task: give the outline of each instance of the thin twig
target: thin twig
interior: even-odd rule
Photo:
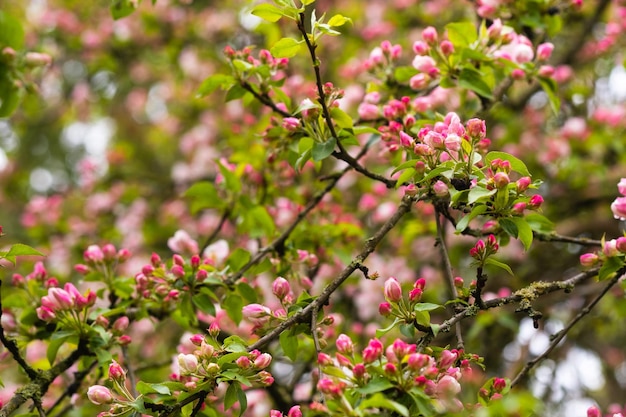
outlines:
[[[600,293],[584,308],[562,329],[554,335],[549,345],[543,353],[535,358],[527,362],[523,369],[515,376],[511,383],[511,387],[517,385],[538,363],[542,361],[550,354],[573,327],[575,325],[583,318],[591,312],[591,311],[597,304],[619,280],[626,271],[626,268],[622,268],[610,281]]]
[[[440,253],[444,271],[446,285],[447,285],[449,294],[452,300],[458,300],[459,297],[457,289],[454,282],[454,276],[450,260],[445,241],[445,223],[442,223],[441,218],[441,214],[438,209],[435,213],[437,233],[437,242]],[[457,349],[464,349],[464,343],[460,323],[457,323],[456,327]],[[459,312],[459,306],[455,303],[449,306],[453,313]]]
[[[345,267],[341,274],[325,287],[321,294],[310,304],[283,322],[249,347],[249,350],[259,349],[265,346],[275,339],[284,331],[298,323],[306,323],[309,319],[315,308],[319,309],[328,302],[331,296],[355,270],[359,269],[359,267],[375,249],[378,244],[392,228],[394,228],[401,218],[410,211],[412,205],[417,199],[405,195],[397,210],[391,218],[381,226],[375,234],[365,241],[364,247],[361,251],[352,261],[349,265]]]
[[[206,249],[213,241],[217,237],[225,223],[230,216],[232,208],[232,204],[227,208],[225,209],[220,219],[218,224],[210,235],[206,239],[201,249],[200,253],[203,253]]]

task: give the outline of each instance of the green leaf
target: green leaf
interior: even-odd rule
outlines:
[[[67,334],[63,337],[58,338],[54,339],[51,339],[48,345],[46,354],[48,362],[49,362],[50,366],[53,366],[59,349],[74,333],[74,331],[71,335],[67,335]],[[53,332],[53,337],[55,334]]]
[[[281,19],[285,15],[280,9],[273,5],[265,3],[257,5],[253,8],[251,12],[252,14],[272,23],[276,22]]]
[[[226,311],[227,315],[238,325],[241,321],[243,317],[242,310],[244,304],[241,296],[234,293],[229,293],[225,298],[222,304],[222,308]]]
[[[624,258],[613,256],[615,257],[610,257],[605,261],[600,269],[598,276],[599,280],[601,281],[611,277],[614,273],[621,269],[625,264]]]
[[[375,333],[377,338],[379,338],[390,331],[401,321],[399,318],[395,318],[393,322],[388,327],[380,329],[377,329]]]
[[[230,170],[223,165],[221,161],[217,161],[220,172],[224,178],[226,189],[235,193],[239,193],[241,190],[241,184],[240,180],[235,173]]]
[[[470,189],[468,195],[468,204],[473,204],[478,200],[484,197],[491,196],[497,192],[497,189],[488,190],[488,189],[478,185],[475,187]]]
[[[397,189],[398,188],[407,182],[416,174],[416,170],[413,168],[406,168],[402,173],[397,179],[395,188]]]
[[[486,164],[488,167],[494,159],[498,159],[509,161],[513,170],[524,176],[532,177],[526,166],[521,160],[514,156],[504,152],[498,151],[492,151],[487,154],[485,158]]]
[[[292,335],[290,331],[285,331],[280,334],[279,338],[279,342],[284,354],[290,359],[295,362],[297,357],[298,349],[298,344],[299,344],[297,336]]]
[[[477,32],[476,28],[473,23],[469,22],[454,22],[446,25],[445,28],[447,31],[449,41],[456,47],[467,47],[471,44],[477,40]]]
[[[245,96],[248,92],[245,88],[238,84],[234,84],[228,91],[226,95],[225,100],[227,102],[239,99]]]
[[[438,334],[441,326],[439,324],[435,324],[431,323],[430,326],[433,333],[433,335],[435,338]]]
[[[502,262],[496,260],[491,257],[490,257],[486,259],[484,263],[487,265],[491,265],[506,270],[510,275],[514,276],[514,275],[510,267],[506,264]]]
[[[517,234],[517,238],[521,241],[524,247],[527,252],[532,243],[533,239],[533,232],[531,227],[525,219],[521,217],[513,217],[509,219],[514,222],[517,228],[518,233]]]
[[[345,23],[352,22],[352,20],[351,19],[340,14],[338,14],[331,17],[327,24],[330,26],[335,26],[335,27],[344,25]]]
[[[470,221],[479,215],[487,211],[488,207],[482,204],[480,205],[475,205],[472,210],[457,223],[456,229],[458,232],[462,232],[464,230],[468,227]]]
[[[154,383],[147,383],[140,380],[136,385],[137,392],[143,395],[154,394],[171,395],[170,389],[166,386],[162,384]]]
[[[417,303],[414,307],[413,311],[414,310],[415,312],[422,311],[432,311],[437,309],[442,308],[442,306],[438,304],[430,303]]]
[[[3,76],[0,73],[0,117],[8,117],[16,110],[19,104],[22,93],[22,90],[16,87],[14,81],[7,76]]]
[[[466,67],[467,68],[463,68],[459,77],[458,86],[469,89],[473,91],[479,95],[488,99],[493,100],[492,89],[483,79],[483,75],[477,70]]]
[[[372,378],[366,385],[362,387],[357,388],[355,391],[363,395],[368,395],[384,391],[395,386],[388,379],[379,376]]]
[[[512,219],[513,218],[501,218],[503,219],[499,219],[498,223],[503,230],[513,238],[517,238],[519,233],[517,225]]]
[[[336,145],[336,138],[331,138],[325,142],[321,143],[315,143],[312,148],[311,153],[314,161],[320,161],[326,158],[331,155]]]
[[[221,368],[224,364],[231,363],[229,364],[235,363],[235,362],[239,357],[246,356],[248,353],[244,350],[245,351],[231,352],[223,355],[218,359],[217,363]],[[234,379],[236,378],[232,378],[230,379]]]
[[[191,201],[190,208],[192,214],[196,214],[201,210],[209,208],[220,208],[224,207],[225,201],[218,196],[218,193],[213,183],[206,181],[202,181],[194,184],[182,195]]]
[[[409,81],[413,76],[420,72],[412,66],[399,66],[394,71],[394,77],[397,81],[401,83],[405,83]]]
[[[7,253],[5,256],[45,256],[44,254],[29,246],[21,243],[13,244]]]
[[[24,30],[19,20],[3,11],[0,11],[0,50],[7,46],[17,50],[23,49],[24,44]],[[0,94],[0,98],[5,99]]]
[[[405,169],[410,168],[414,168],[416,164],[419,160],[417,159],[412,159],[407,161],[406,161],[398,166],[392,171],[391,175],[393,175],[398,172]]]
[[[282,38],[273,45],[270,51],[274,57],[281,58],[291,58],[297,54],[301,46],[301,41],[298,41],[292,38]]]
[[[135,5],[138,5],[140,2],[140,0],[136,1],[132,0],[112,0],[110,8],[111,13],[113,18],[117,20],[127,16],[133,13],[136,9]]]
[[[530,226],[533,231],[544,233],[548,233],[553,232],[555,227],[553,222],[544,216],[540,214],[536,213],[530,213],[524,217],[527,222]]]
[[[232,381],[229,385],[225,394],[224,401],[224,409],[229,410],[238,400],[238,392],[241,388],[239,383]]]
[[[246,264],[248,263],[251,258],[250,253],[244,249],[238,248],[232,252],[227,261],[227,265],[234,271],[238,271],[240,269]]]
[[[224,350],[231,352],[247,352],[247,346],[245,342],[241,337],[234,335],[227,337],[224,341]]]
[[[198,309],[204,313],[209,314],[214,316],[216,312],[214,304],[212,299],[206,294],[199,293],[192,296],[192,302]]]
[[[388,398],[384,395],[380,393],[376,393],[371,397],[366,399],[360,403],[358,409],[361,410],[365,410],[369,408],[382,408],[390,410],[404,417],[409,417],[409,412],[408,408],[403,405]]]
[[[235,80],[231,75],[221,74],[215,74],[205,79],[199,88],[197,93],[198,97],[204,97],[214,92],[218,88],[225,89],[229,88],[234,84]]]
[[[551,108],[555,115],[558,115],[560,110],[561,105],[559,97],[557,95],[557,90],[558,86],[555,80],[550,78],[539,78],[539,82],[548,97]]]
[[[333,120],[340,128],[345,129],[353,129],[353,121],[351,117],[344,111],[337,107],[330,108],[330,113]]]

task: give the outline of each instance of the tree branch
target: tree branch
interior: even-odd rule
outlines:
[[[296,324],[307,322],[310,318],[313,311],[320,308],[328,302],[333,292],[338,289],[349,276],[356,270],[375,249],[378,244],[392,228],[394,228],[401,218],[410,211],[412,204],[417,200],[409,196],[404,196],[397,210],[391,218],[379,228],[377,232],[371,237],[365,241],[364,247],[348,266],[344,268],[340,275],[327,285],[319,296],[310,304],[283,322],[249,347],[249,350],[259,349],[265,346],[275,339],[284,331]]]
[[[584,308],[561,330],[554,335],[549,345],[543,353],[532,360],[528,361],[522,370],[514,378],[511,383],[511,387],[517,385],[535,366],[546,358],[556,347],[571,329],[594,308],[597,304],[619,280],[626,271],[625,267],[616,273],[616,274],[599,294]]]

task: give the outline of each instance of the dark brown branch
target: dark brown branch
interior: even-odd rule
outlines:
[[[549,345],[543,353],[535,358],[527,362],[523,369],[515,376],[511,383],[511,387],[517,385],[535,366],[546,358],[550,354],[573,327],[583,318],[591,312],[591,311],[597,304],[619,280],[626,271],[626,268],[622,268],[610,281],[600,293],[584,308],[561,330],[554,335]]]
[[[320,308],[328,303],[330,297],[343,283],[347,278],[351,276],[374,250],[378,244],[392,228],[394,228],[401,218],[410,211],[412,205],[415,201],[414,197],[405,196],[394,215],[388,221],[382,225],[374,235],[365,241],[364,247],[348,266],[344,268],[340,275],[327,285],[319,296],[313,302],[297,313],[290,317],[249,347],[250,350],[256,349],[260,349],[276,339],[282,332],[299,323],[306,323],[311,317],[313,311]]]
[[[229,219],[232,208],[232,204],[227,208],[225,209],[220,219],[218,224],[213,231],[207,238],[201,248],[200,253],[203,253],[206,249],[213,241],[217,237],[225,223]]]
[[[266,92],[262,94],[256,91],[252,85],[244,80],[240,80],[240,84],[243,88],[249,92],[260,102],[270,108],[275,112],[279,114],[284,117],[293,117],[290,113],[286,112],[278,107],[269,96]]]

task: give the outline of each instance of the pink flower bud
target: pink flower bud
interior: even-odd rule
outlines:
[[[203,341],[200,346],[199,353],[200,356],[204,358],[212,358],[215,352],[215,348],[210,344],[209,344],[204,341]]]
[[[455,362],[458,357],[458,354],[449,350],[446,349],[441,352],[441,355],[439,359],[439,367],[444,369],[449,367]]]
[[[114,360],[113,360],[109,367],[109,376],[112,380],[120,382],[123,382],[126,378],[126,373],[122,367]]]
[[[616,256],[620,253],[619,252],[617,248],[617,243],[616,239],[611,239],[613,240],[606,241],[603,248],[603,253],[608,257]]]
[[[177,264],[176,264],[171,267],[170,271],[176,278],[181,279],[185,276],[185,272],[183,267]]]
[[[417,55],[423,55],[427,54],[430,48],[429,47],[424,41],[415,41],[412,46],[413,52]]]
[[[473,118],[468,120],[466,124],[466,131],[471,138],[476,139],[483,139],[486,135],[486,126],[485,121],[477,118]]]
[[[366,103],[361,103],[358,108],[357,111],[360,119],[365,120],[373,120],[377,119],[380,115],[380,110],[376,104]]]
[[[48,54],[33,52],[27,52],[24,57],[24,61],[27,66],[34,67],[50,65],[52,61],[52,57]]]
[[[288,131],[293,132],[297,130],[301,121],[297,118],[293,117],[287,117],[285,118],[284,118],[282,123],[282,127]]]
[[[507,173],[505,172],[498,172],[494,175],[493,180],[496,187],[496,188],[501,189],[506,188],[509,183],[510,183],[510,179]]]
[[[454,52],[454,48],[453,44],[449,41],[447,40],[445,40],[440,43],[440,47],[443,54],[447,56],[452,54]]]
[[[617,184],[618,190],[623,196],[626,196],[626,178],[621,178],[619,183]]]
[[[104,254],[99,246],[95,245],[91,245],[84,251],[83,256],[86,262],[90,262],[95,263],[100,262],[104,260]]]
[[[253,303],[255,304],[250,304],[243,307],[242,312],[244,317],[250,319],[254,319],[263,318],[267,316],[271,315],[271,310],[267,307],[259,304]]]
[[[543,204],[544,200],[542,196],[537,194],[538,195],[533,195],[530,199],[528,205],[529,208],[534,209],[538,208]]]
[[[554,44],[548,42],[538,45],[537,50],[537,59],[541,61],[545,61],[549,59],[554,49]]]
[[[283,413],[278,410],[270,410],[270,417],[283,417]]]
[[[254,366],[258,369],[263,369],[267,368],[270,364],[272,360],[272,356],[268,353],[264,353],[260,355],[254,360]]]
[[[258,375],[259,377],[259,381],[262,385],[266,386],[270,386],[274,383],[274,379],[270,373],[265,371],[261,371]]]
[[[125,262],[126,261],[131,258],[131,253],[128,249],[124,248],[123,248],[119,250],[117,254],[118,262],[121,263]]]
[[[409,355],[407,363],[410,369],[415,371],[419,371],[429,363],[430,357],[427,355],[419,353],[414,353]]]
[[[281,300],[283,300],[287,294],[288,295],[291,290],[289,282],[283,277],[279,277],[275,279],[272,285],[272,291],[275,296]]]
[[[123,332],[128,328],[129,324],[129,319],[127,316],[124,316],[120,317],[113,323],[112,328],[115,332]]]
[[[495,392],[500,393],[506,388],[506,380],[502,378],[494,378],[493,384],[493,388]]]
[[[394,277],[390,277],[384,284],[384,296],[387,301],[392,303],[400,301],[402,297],[402,290],[400,285]]]
[[[184,354],[182,353],[178,355],[178,363],[180,367],[182,375],[188,375],[194,373],[198,370],[198,359],[195,355],[191,354]]]
[[[336,346],[339,352],[343,354],[350,355],[353,353],[354,346],[353,342],[350,337],[344,334],[340,334],[337,339],[336,342]]]
[[[237,358],[235,362],[240,369],[247,369],[251,367],[251,363],[250,359],[246,356],[242,356],[238,358]]]
[[[66,291],[59,288],[50,288],[48,291],[48,297],[53,305],[55,306],[54,310],[71,310],[74,306],[74,302],[70,294]],[[43,304],[43,297],[42,298],[42,306]]]
[[[74,270],[80,274],[83,275],[87,275],[90,271],[89,267],[87,265],[81,264],[77,264],[74,266]]]
[[[414,288],[419,288],[423,290],[425,287],[426,282],[425,278],[420,278],[417,280],[416,281],[414,285]]]
[[[523,202],[518,202],[520,203],[516,203],[513,205],[511,210],[513,214],[519,215],[523,215],[524,211],[527,207],[527,203]]]
[[[488,29],[487,31],[489,39],[494,40],[495,40],[499,39],[502,31],[503,26],[501,21],[498,17],[498,19],[495,19]]]
[[[40,320],[44,321],[49,322],[55,319],[56,318],[56,314],[54,312],[51,308],[45,306],[41,306],[36,309],[37,316]]]
[[[371,363],[380,358],[382,354],[383,350],[383,346],[381,342],[377,339],[371,339],[367,347],[363,351],[363,359],[365,363]]]
[[[547,78],[551,78],[554,75],[555,71],[554,67],[549,65],[544,65],[540,66],[537,73],[539,77]]]
[[[208,331],[210,336],[213,338],[217,338],[221,330],[217,322],[214,321],[209,327]]]
[[[601,417],[602,415],[602,414],[599,408],[595,406],[592,406],[587,409],[587,417]]]
[[[339,353],[336,353],[335,356],[340,366],[350,367],[352,364],[352,362],[345,356]]]
[[[432,185],[433,192],[437,197],[441,198],[445,197],[449,195],[449,191],[448,187],[446,183],[440,180],[438,180]]]
[[[97,405],[109,404],[113,402],[113,396],[111,392],[107,387],[99,385],[95,385],[89,387],[87,394],[88,397],[91,402]]]
[[[437,32],[435,28],[431,26],[429,26],[422,31],[422,38],[427,44],[432,45],[436,44],[438,40],[438,36]]]
[[[208,273],[207,271],[203,269],[199,269],[196,274],[196,280],[199,282],[203,282],[208,277]]]
[[[300,406],[295,406],[291,407],[288,413],[287,417],[302,417],[302,412],[300,408]]]
[[[531,183],[531,178],[526,176],[519,179],[516,183],[517,191],[520,193],[526,191],[529,187]]]
[[[105,244],[102,248],[102,253],[103,251],[104,258],[106,261],[110,261],[115,259],[117,255],[117,251],[114,245],[110,244]]]
[[[189,339],[193,345],[194,344],[196,346],[201,346],[204,341],[204,335],[200,334],[193,334]]]
[[[118,340],[119,345],[124,346],[125,346],[131,343],[132,341],[131,337],[128,335],[123,335],[119,337]]]
[[[392,309],[391,304],[387,302],[384,302],[379,304],[379,314],[385,317],[392,313]]]
[[[408,297],[410,302],[413,303],[418,302],[420,301],[423,294],[423,290],[419,288],[413,288],[413,289],[409,291]]]
[[[409,86],[414,90],[420,90],[426,87],[428,87],[427,86],[429,82],[429,77],[425,74],[423,73],[419,73],[415,75],[409,80]]]
[[[524,70],[517,68],[511,71],[511,77],[515,80],[523,80],[526,76]]]
[[[334,364],[333,360],[332,359],[328,354],[321,352],[318,355],[317,360],[319,365],[322,366],[333,366]]]
[[[397,372],[397,368],[395,364],[391,363],[386,363],[384,367],[384,372],[389,375],[392,375],[396,373]]]
[[[617,197],[610,206],[614,216],[614,218],[621,220],[626,220],[626,197]]]
[[[364,365],[365,364],[359,363],[353,367],[353,373],[356,379],[361,379],[365,376],[366,372],[366,369]]]

